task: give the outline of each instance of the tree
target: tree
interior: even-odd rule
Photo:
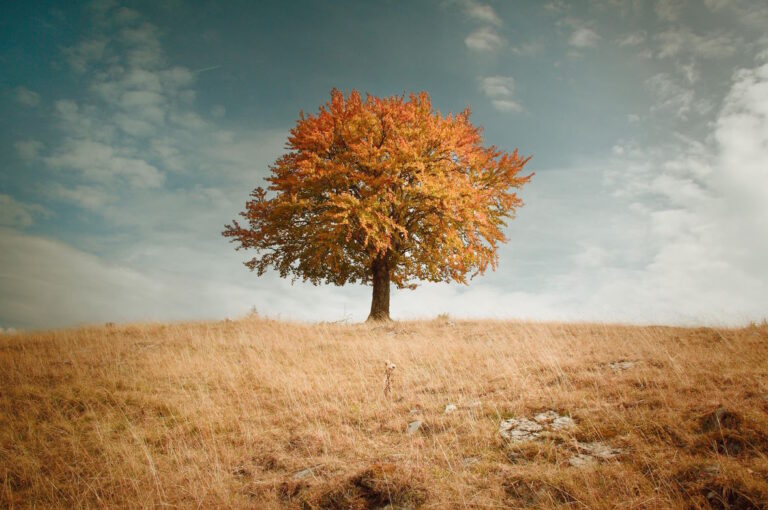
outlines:
[[[259,255],[244,264],[261,275],[271,266],[279,271],[280,276],[339,285],[358,282],[374,286],[369,320],[389,320],[390,281],[400,288],[415,288],[418,280],[467,282],[467,275],[482,274],[490,264],[495,270],[498,244],[507,241],[502,229],[523,201],[514,193],[533,177],[518,175],[530,159],[482,145],[481,129],[471,125],[469,108],[456,115],[443,116],[432,108],[428,93],[381,98],[352,91],[348,96],[334,88],[330,100],[314,115],[301,114],[286,143],[287,152],[272,165],[268,191],[256,187],[241,216],[247,220],[247,227],[234,220],[222,233],[242,249],[256,249]]]

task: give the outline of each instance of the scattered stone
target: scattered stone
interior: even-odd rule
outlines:
[[[518,419],[514,418],[502,421],[499,427],[499,432],[502,437],[513,442],[518,442],[529,441],[539,437],[543,429],[542,425],[523,417]]]
[[[614,448],[602,442],[597,441],[593,442],[577,442],[577,447],[587,452],[589,456],[602,460],[612,460],[619,456],[624,451],[620,448]]]
[[[420,420],[416,420],[414,421],[409,423],[407,427],[406,432],[407,435],[411,435],[417,432],[421,427],[424,421]]]
[[[444,412],[445,414],[449,414],[457,410],[457,406],[454,404],[450,403],[445,406],[445,410]]]
[[[543,424],[547,424],[551,423],[555,420],[561,416],[558,413],[552,410],[540,413],[535,416],[534,419],[537,423]]]
[[[614,362],[608,363],[608,367],[612,369],[614,372],[618,372],[630,369],[635,367],[638,363],[637,361],[623,360]]]
[[[581,468],[589,466],[594,465],[596,462],[595,458],[589,455],[583,454],[577,454],[569,458],[570,465],[577,468]]]
[[[476,464],[480,462],[480,458],[478,457],[467,457],[462,460],[462,464],[466,466],[468,466]]]
[[[550,427],[554,430],[558,430],[569,429],[575,427],[575,421],[568,416],[560,416],[553,420]]]
[[[514,442],[530,441],[539,437],[546,431],[553,431],[569,429],[575,427],[575,421],[568,416],[562,416],[553,410],[549,410],[535,415],[533,420],[523,417],[510,419],[502,421],[499,427],[499,432],[502,437]]]

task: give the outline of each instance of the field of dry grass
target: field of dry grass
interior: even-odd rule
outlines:
[[[353,508],[768,508],[768,325],[739,329],[697,329],[439,320],[372,325],[298,325],[267,320],[249,319],[215,323],[113,326],[0,336],[0,507]],[[500,421],[549,410],[574,419],[575,427],[543,433],[534,440],[511,443],[499,435]],[[583,445],[598,441],[621,452],[614,458],[572,466]],[[390,395],[384,395],[386,359],[395,364]],[[409,435],[405,429],[418,419],[422,426]]]

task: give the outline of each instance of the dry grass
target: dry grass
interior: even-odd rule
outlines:
[[[0,337],[0,507],[354,508],[551,508],[768,508],[768,325],[735,329],[699,329],[493,322],[407,322],[384,325],[301,325],[252,319],[235,322],[101,327]],[[541,441],[513,447],[503,442],[498,433],[499,420],[549,409],[571,415],[579,426],[553,434]],[[625,450],[621,458],[581,469],[568,465],[577,441],[600,440]],[[390,397],[383,395],[385,359],[397,364]],[[404,434],[413,409],[421,409],[425,424],[415,435]],[[615,373],[606,363],[638,359],[637,367]],[[459,406],[454,413],[443,414],[447,402]]]

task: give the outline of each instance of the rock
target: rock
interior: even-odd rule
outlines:
[[[417,432],[421,427],[424,421],[420,420],[416,420],[411,422],[410,422],[407,427],[406,432],[407,435],[411,435]]]
[[[615,448],[598,441],[593,442],[577,442],[576,444],[578,449],[582,450],[582,453],[578,453],[569,459],[570,466],[580,468],[595,464],[599,461],[608,461],[616,458],[624,451],[620,448]]]
[[[550,427],[554,430],[558,430],[569,429],[575,427],[575,421],[571,418],[567,416],[560,416],[553,420]]]
[[[467,457],[462,460],[462,464],[466,466],[472,465],[476,464],[480,462],[480,458],[476,457]]]
[[[537,414],[534,418],[536,422],[541,424],[545,423],[547,424],[552,422],[561,416],[558,413],[552,410],[551,410]]]
[[[449,414],[457,410],[457,406],[454,404],[450,403],[445,406],[445,410],[444,412],[445,414]]]
[[[577,447],[585,451],[591,456],[603,460],[610,460],[619,456],[624,451],[620,448],[614,448],[602,442],[596,441],[587,443],[581,442],[577,442]]]
[[[415,409],[410,409],[409,414],[412,415],[417,415],[422,413],[422,410],[419,408],[413,408]]]
[[[499,427],[499,432],[502,437],[511,441],[516,442],[528,441],[536,438],[540,436],[543,427],[537,423],[524,417],[517,419],[514,418],[502,421]]]
[[[616,372],[627,370],[634,367],[639,363],[637,361],[623,360],[614,362],[608,363],[608,367],[612,369],[615,373]]]
[[[479,400],[474,400],[465,405],[464,407],[468,409],[473,409],[482,407],[482,402]]]
[[[594,465],[596,461],[593,456],[582,454],[577,454],[569,458],[569,462],[571,466],[579,468],[588,467],[586,466]]]
[[[571,418],[567,416],[562,416],[554,411],[550,410],[537,414],[532,421],[526,417],[514,418],[502,421],[499,427],[499,432],[501,436],[511,441],[527,441],[535,439],[541,436],[544,432],[561,430],[573,428],[576,422]]]

